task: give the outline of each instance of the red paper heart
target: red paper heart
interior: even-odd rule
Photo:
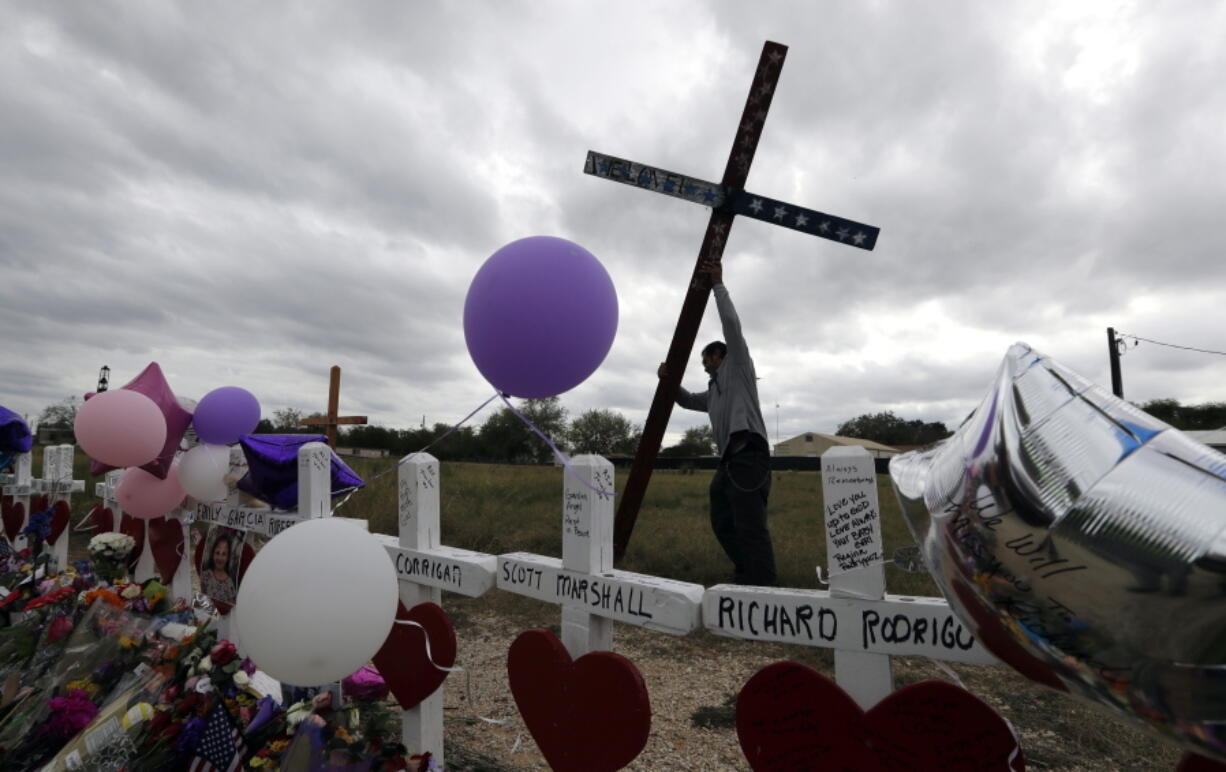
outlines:
[[[183,526],[181,520],[164,516],[149,520],[147,525],[149,545],[157,570],[163,583],[170,584],[183,558]]]
[[[14,501],[13,497],[6,497],[0,498],[0,517],[2,521],[4,533],[7,537],[10,543],[14,541],[22,528],[25,518],[25,509],[22,503]]]
[[[49,505],[49,500],[47,494],[40,494],[29,497],[29,511],[32,513],[39,513],[48,509]]]
[[[1213,760],[1201,755],[1190,752],[1186,752],[1176,768],[1175,772],[1222,772],[1226,771],[1226,764]]]
[[[599,772],[617,770],[629,764],[641,752],[647,741],[651,724],[651,711],[646,686],[640,673],[631,661],[613,652],[591,652],[573,660],[561,642],[551,631],[525,630],[511,645],[508,657],[509,684],[521,716],[549,765],[552,769],[578,772]]]
[[[240,585],[242,579],[255,556],[255,550],[249,545],[244,543],[238,579]],[[207,539],[200,537],[194,551],[193,564],[198,575],[201,571],[204,559],[204,549]],[[212,599],[214,606],[221,615],[227,615],[233,607],[228,603]]]
[[[85,517],[95,535],[99,533],[110,532],[114,529],[114,515],[111,509],[98,502]]]
[[[46,539],[48,545],[54,545],[59,537],[64,531],[70,522],[71,512],[68,502],[62,500],[58,500],[52,506],[52,516],[50,524],[50,531]]]
[[[133,549],[128,558],[128,570],[134,572],[144,548],[146,529],[145,521],[125,513],[121,517],[120,532],[133,538],[135,542]]]
[[[737,699],[736,724],[740,744],[753,770],[819,769],[862,772],[877,770],[958,770],[1007,769],[1021,772],[1025,767],[1022,751],[1008,724],[985,704],[966,691],[947,682],[929,681],[912,684],[890,694],[866,713],[833,681],[805,665],[782,661],[765,667],[746,683]]]
[[[427,602],[415,605],[412,610],[406,610],[403,604],[398,602],[397,621],[385,642],[372,660],[404,711],[413,707],[432,694],[445,680],[449,673],[434,666],[451,667],[456,659],[457,644],[454,627],[446,613],[436,604]],[[414,622],[422,627],[398,623],[401,621]],[[425,641],[429,640],[429,653],[426,648]]]

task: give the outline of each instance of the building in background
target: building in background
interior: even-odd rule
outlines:
[[[900,454],[900,450],[874,441],[813,432],[807,432],[774,445],[774,456],[820,457],[828,448],[839,446],[860,446],[866,448],[873,457],[884,458]]]
[[[1183,433],[1196,440],[1216,450],[1226,453],[1226,428],[1213,430],[1184,430]]]

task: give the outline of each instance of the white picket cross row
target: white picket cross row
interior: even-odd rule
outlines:
[[[492,555],[440,545],[440,476],[438,459],[427,453],[420,453],[400,462],[398,470],[398,537],[380,535],[396,570],[401,601],[408,610],[425,601],[441,605],[442,589],[472,597],[479,597],[494,587],[497,558]],[[444,709],[443,688],[441,684],[436,691],[416,706],[402,712],[402,741],[411,752],[429,751],[444,769]]]
[[[602,496],[567,474],[564,485],[563,514],[563,559],[559,559],[520,552],[501,555],[498,559],[497,588],[562,606],[562,641],[573,659],[592,651],[612,649],[612,622],[620,622],[675,635],[686,635],[701,626],[701,611],[704,589],[701,585],[613,569],[613,464],[600,456],[577,456],[571,460],[572,471],[592,488],[609,492]]]
[[[832,447],[822,455],[822,473],[830,587],[829,591],[720,585],[708,589],[703,604],[704,625],[714,634],[751,640],[773,641],[834,649],[836,682],[866,711],[893,690],[890,656],[925,656],[933,659],[974,664],[1000,664],[964,626],[943,598],[885,595],[882,541],[874,461],[864,447]]]
[[[71,503],[71,494],[84,491],[85,481],[72,479],[75,447],[70,444],[43,447],[43,470],[41,478],[33,478],[32,473],[32,459],[30,454],[20,454],[15,457],[15,474],[2,476],[11,480],[3,486],[3,495],[12,496],[15,503],[22,503],[26,515],[20,528],[25,529],[31,515],[29,498],[33,495],[47,494],[49,506],[61,500]],[[67,566],[68,545],[71,522],[58,538],[56,545],[46,545],[52,554],[55,566],[61,569]],[[13,549],[21,549],[28,546],[28,538],[20,532],[14,540]]]

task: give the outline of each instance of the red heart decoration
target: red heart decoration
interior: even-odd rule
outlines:
[[[133,549],[128,558],[128,571],[134,571],[144,548],[146,530],[145,521],[125,513],[121,517],[120,532],[133,538],[135,542]]]
[[[52,505],[52,516],[50,524],[50,531],[46,539],[48,545],[54,545],[59,537],[64,531],[70,522],[71,510],[67,501],[59,500]]]
[[[182,522],[178,519],[162,516],[147,521],[149,546],[158,572],[163,583],[170,584],[183,558],[182,550],[184,542]]]
[[[238,579],[238,583],[241,584],[242,579],[255,556],[255,551],[250,545],[244,543]],[[194,551],[193,564],[198,575],[200,573],[204,558],[204,550],[206,539],[202,538],[198,540]],[[227,615],[231,610],[231,604],[213,599],[214,606],[221,615]]]
[[[14,501],[13,497],[5,497],[0,500],[0,519],[3,525],[3,530],[10,543],[14,541],[19,533],[25,519],[25,509],[22,503]]]
[[[511,645],[508,657],[509,684],[523,720],[551,768],[571,772],[601,772],[621,769],[635,759],[647,742],[651,724],[651,710],[644,680],[635,665],[623,656],[607,651],[591,652],[573,660],[559,639],[550,630],[525,630]]]
[[[39,513],[48,509],[49,505],[49,500],[47,494],[40,494],[29,497],[29,511],[32,513]]]
[[[98,502],[90,511],[86,516],[86,520],[89,524],[91,529],[95,534],[107,532],[111,532],[114,528],[114,515],[111,509]]]
[[[982,701],[955,685],[940,681],[914,683],[892,693],[866,713],[837,684],[810,667],[793,662],[777,662],[763,669],[747,682],[738,696],[736,715],[737,734],[743,751],[753,770],[823,769],[861,772],[877,770],[978,770],[1003,768],[1020,772],[1026,768],[1019,744],[1008,724]]]
[[[1186,752],[1176,768],[1175,772],[1223,772],[1226,768],[1226,764],[1216,761],[1195,753]]]
[[[430,602],[417,604],[409,611],[398,601],[396,620],[416,622],[422,627],[395,623],[384,643],[372,660],[404,711],[413,707],[432,694],[445,680],[449,673],[434,666],[449,667],[455,664],[457,645],[454,628],[447,614],[436,604]],[[424,644],[429,640],[429,655]]]

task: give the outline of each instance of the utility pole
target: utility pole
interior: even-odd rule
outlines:
[[[1107,330],[1109,359],[1110,365],[1113,394],[1120,399],[1124,399],[1122,384],[1122,378],[1121,374],[1119,345],[1122,341],[1117,337],[1113,327],[1108,327]]]

